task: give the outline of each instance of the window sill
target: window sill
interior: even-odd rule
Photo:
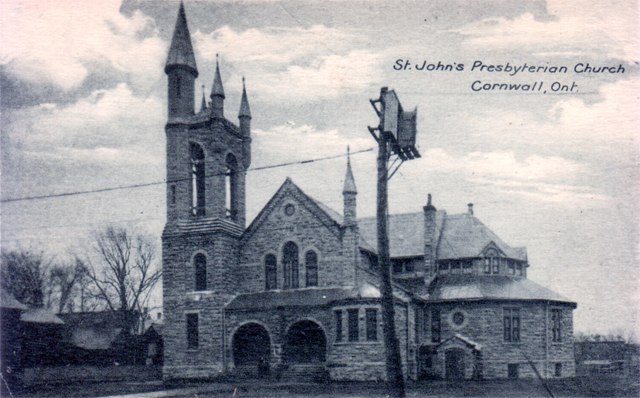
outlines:
[[[338,346],[359,345],[377,345],[382,344],[382,340],[377,340],[375,341],[347,341],[335,342],[332,344]]]
[[[205,291],[191,291],[186,293],[187,299],[194,301],[198,301],[204,298],[212,297],[215,293],[216,292],[211,290],[207,290]]]

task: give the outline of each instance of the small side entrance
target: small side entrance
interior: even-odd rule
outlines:
[[[458,348],[453,348],[445,351],[445,376],[447,380],[461,380],[465,378],[465,350]]]
[[[433,379],[437,378],[435,369],[434,365],[437,360],[437,353],[434,347],[426,346],[422,346],[418,349],[417,356],[417,374],[418,380],[424,380]]]

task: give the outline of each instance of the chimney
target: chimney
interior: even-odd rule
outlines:
[[[470,215],[474,215],[473,207],[473,203],[468,203],[468,214]]]
[[[424,215],[424,254],[425,276],[427,279],[435,275],[436,249],[437,242],[436,229],[436,209],[432,204],[432,198],[431,194],[428,194],[427,204],[423,207]]]

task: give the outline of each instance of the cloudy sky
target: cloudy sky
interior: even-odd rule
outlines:
[[[354,1],[186,1],[185,5],[198,63],[197,100],[212,87],[215,54],[219,52],[228,118],[235,122],[244,75],[253,114],[253,167],[343,154],[349,144],[354,152],[375,146],[365,126],[378,123],[368,101],[377,97],[381,85],[395,88],[405,108],[418,107],[418,146],[423,158],[405,163],[390,183],[390,209],[392,213],[420,211],[430,191],[436,206],[453,214],[464,212],[469,201],[475,204],[476,215],[511,245],[527,245],[531,267],[528,277],[578,302],[574,323],[577,331],[628,332],[639,329],[639,172],[638,113],[639,9],[636,1],[608,2],[543,1],[413,2]],[[164,185],[160,185],[43,199],[8,201],[12,199],[163,181],[164,175],[164,124],[166,120],[166,80],[163,67],[179,4],[173,1],[7,1],[0,2],[0,28],[2,247],[43,249],[59,258],[84,249],[90,231],[110,223],[134,227],[158,240],[164,223]],[[248,175],[248,219],[253,218],[288,175],[307,193],[340,211],[345,157],[325,161],[252,172]],[[352,155],[360,216],[375,214],[375,152]],[[476,60],[486,65],[567,66],[567,73],[522,72],[515,75],[471,69]],[[542,81],[547,92],[472,91],[473,83],[530,83]],[[576,63],[596,67],[624,67],[624,73],[576,73]],[[423,63],[461,65],[462,71],[416,70]],[[577,86],[573,92],[552,92],[552,83]],[[407,69],[394,70],[398,60],[411,62]]]

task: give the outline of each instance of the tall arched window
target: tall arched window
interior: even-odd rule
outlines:
[[[230,153],[226,157],[225,189],[225,201],[227,218],[236,221],[237,219],[237,179],[237,162],[235,156]]]
[[[207,270],[206,257],[202,253],[198,253],[194,258],[195,280],[195,291],[202,291],[207,290]]]
[[[298,279],[298,248],[296,244],[292,242],[288,242],[284,245],[283,252],[283,263],[284,285],[285,288],[291,287],[292,288],[296,288],[299,286]]]
[[[318,286],[318,258],[316,252],[310,250],[305,253],[306,277],[306,287],[313,286]]]
[[[191,157],[191,177],[192,199],[192,214],[195,216],[201,216],[205,215],[205,169],[204,152],[201,146],[192,142],[190,147]]]
[[[265,258],[265,286],[266,290],[270,290],[277,289],[277,261],[276,256],[272,254],[268,254]]]

